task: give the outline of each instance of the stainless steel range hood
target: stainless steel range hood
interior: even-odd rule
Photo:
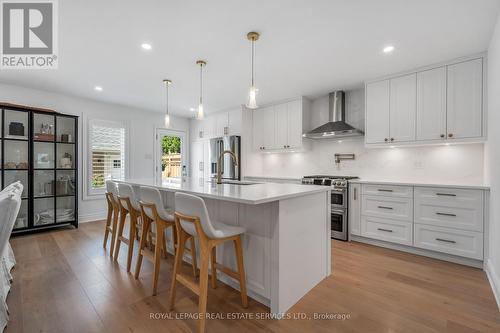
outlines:
[[[329,94],[329,122],[316,128],[302,136],[313,139],[335,139],[344,137],[363,136],[364,132],[350,125],[345,122],[345,91],[336,91]]]

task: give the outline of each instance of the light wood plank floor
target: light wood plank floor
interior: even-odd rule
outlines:
[[[351,318],[343,320],[268,320],[258,319],[232,320],[213,319],[207,321],[207,332],[462,332],[500,332],[500,314],[484,272],[480,270],[363,244],[333,241],[332,254],[334,271],[332,276],[324,280],[293,307],[291,313],[306,313],[309,317],[316,313],[331,313],[348,314]],[[170,255],[162,264],[158,296],[151,297],[152,264],[145,260],[140,281],[125,272],[125,246],[117,263],[110,260],[108,251],[102,248],[104,222],[83,223],[78,230],[67,229],[13,238],[11,242],[18,262],[13,272],[14,282],[8,298],[11,320],[5,332],[195,332],[198,324],[192,319],[150,319],[150,313],[166,313],[173,259]],[[267,308],[252,300],[247,310],[241,309],[239,293],[219,281],[219,288],[209,291],[208,312],[259,314],[267,312]],[[175,314],[197,312],[197,298],[188,290],[179,285]]]

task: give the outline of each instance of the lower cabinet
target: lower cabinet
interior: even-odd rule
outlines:
[[[349,219],[351,234],[443,253],[479,260],[483,259],[484,225],[484,190],[412,186],[392,186],[372,184],[350,184],[349,205]],[[356,187],[356,192],[361,193],[360,198],[355,198],[353,192]]]

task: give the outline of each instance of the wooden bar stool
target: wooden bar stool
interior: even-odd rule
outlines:
[[[109,179],[106,183],[106,197],[108,208],[103,245],[104,248],[106,248],[109,235],[111,232],[110,255],[112,258],[113,256],[117,230],[119,211],[120,210],[118,200],[117,202],[118,193],[117,184]]]
[[[192,195],[176,192],[175,195],[175,220],[178,237],[178,244],[171,287],[170,300],[170,311],[174,306],[176,281],[180,282],[192,291],[199,296],[199,308],[198,312],[200,315],[199,332],[204,332],[205,327],[208,283],[208,272],[209,262],[211,262],[212,287],[216,288],[217,269],[240,281],[240,289],[242,304],[245,309],[248,305],[241,236],[245,231],[243,227],[227,225],[223,223],[210,220],[205,203],[202,198]],[[199,239],[200,253],[200,260],[201,260],[199,285],[195,284],[179,273],[179,269],[181,264],[186,240],[189,236],[194,236]],[[234,242],[238,271],[238,273],[220,264],[216,263],[216,246],[226,241],[230,241]]]
[[[139,252],[136,265],[135,276],[136,280],[139,277],[143,256],[154,263],[153,290],[153,295],[156,295],[162,252],[166,258],[167,252],[165,232],[168,228],[172,228],[173,244],[174,252],[176,247],[176,242],[175,221],[172,209],[164,207],[160,193],[158,189],[150,187],[141,187],[141,199],[140,204],[143,223],[142,228],[142,235],[149,235],[150,231],[155,232],[155,245],[153,254],[146,246],[146,237],[141,237]],[[196,259],[192,263],[194,276],[196,276]],[[191,237],[191,249],[195,249],[194,237]]]
[[[139,219],[141,215],[139,201],[134,189],[130,184],[118,183],[118,200],[120,211],[120,216],[115,250],[114,259],[117,261],[121,243],[122,242],[128,245],[127,268],[127,272],[130,272],[135,237],[136,239],[138,235],[138,229]],[[130,222],[129,237],[127,238],[123,236],[123,231],[127,215],[130,215]]]

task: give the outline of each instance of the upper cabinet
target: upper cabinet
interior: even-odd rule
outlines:
[[[308,130],[309,118],[309,102],[303,98],[288,102],[275,104],[257,109],[253,111],[253,146],[254,150],[265,151],[284,151],[292,149],[303,149],[302,141],[304,132]]]
[[[440,142],[475,142],[484,140],[486,136],[483,129],[483,57],[454,63],[368,83],[366,85],[366,132],[365,141],[368,146],[382,146],[386,144],[411,144],[416,145]]]
[[[241,135],[242,108],[224,112],[219,112],[208,116],[202,120],[193,119],[190,124],[191,138],[191,142],[200,140],[233,135]]]

